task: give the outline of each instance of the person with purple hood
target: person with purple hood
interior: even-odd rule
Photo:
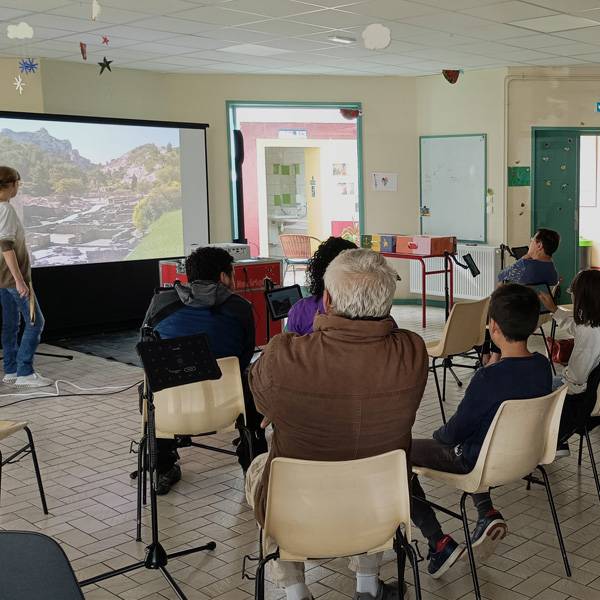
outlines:
[[[304,335],[313,333],[313,322],[316,315],[324,313],[323,299],[325,271],[332,260],[345,250],[357,248],[356,244],[340,237],[331,237],[321,243],[310,260],[306,270],[306,283],[311,295],[296,302],[289,311],[286,331]]]

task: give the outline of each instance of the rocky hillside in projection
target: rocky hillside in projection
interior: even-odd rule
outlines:
[[[22,216],[32,254],[34,266],[39,266],[121,260],[130,256],[151,227],[164,213],[181,208],[179,149],[170,146],[162,147],[151,144],[144,144],[104,164],[96,164],[79,154],[69,141],[56,139],[44,129],[34,132],[19,132],[3,129],[0,133],[1,162],[15,167],[20,172],[23,182],[21,192],[13,202]]]

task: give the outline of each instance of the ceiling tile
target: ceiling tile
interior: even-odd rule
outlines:
[[[525,19],[555,15],[556,12],[527,3],[518,1],[508,1],[496,4],[463,10],[462,12],[479,18],[486,19],[503,23]]]
[[[313,40],[309,38],[281,38],[283,39],[271,40],[264,42],[264,45],[291,51],[318,51],[324,49],[334,47],[333,43],[328,44],[319,40]]]
[[[365,0],[291,0],[294,2],[303,5],[308,5],[310,9],[315,7],[319,8],[343,8],[348,9],[353,5],[360,4]]]
[[[54,43],[62,43],[67,44],[71,47],[77,49],[79,52],[79,43],[83,42],[87,44],[88,48],[102,47],[106,53],[111,49],[130,46],[140,42],[129,37],[121,37],[112,35],[108,35],[110,42],[108,46],[102,44],[102,37],[100,32],[86,32],[79,34],[69,35],[62,37]],[[54,42],[46,42],[50,44]]]
[[[573,65],[596,64],[600,62],[600,56],[595,60],[589,60],[591,61],[582,60],[581,57],[549,57],[546,59],[534,59],[526,61],[526,64],[532,65],[551,66],[566,66]]]
[[[562,40],[567,43],[562,44],[560,43],[547,47],[540,48],[540,51],[562,56],[574,56],[582,54],[591,53],[600,51],[600,40],[598,40],[599,44],[597,45],[580,42],[569,42],[566,40]]]
[[[125,24],[147,17],[152,16],[151,14],[119,9],[111,6],[103,6],[101,14],[96,22],[100,28],[109,24]],[[90,5],[79,2],[48,11],[49,14],[88,20],[90,19]]]
[[[558,32],[555,35],[558,37],[578,41],[584,42],[595,43],[600,39],[600,26],[595,26],[577,30]]]
[[[95,22],[90,19],[79,19],[57,15],[38,13],[27,16],[27,23],[35,28],[40,27],[49,28],[66,31],[70,33],[75,32],[83,32],[92,30],[96,30],[102,27],[99,22]]]
[[[544,33],[549,33],[584,28],[600,25],[600,21],[563,14],[554,16],[542,17],[533,19],[519,20],[512,22],[512,25]]]
[[[344,8],[348,11],[376,18],[391,19],[389,20],[401,19],[409,17],[426,15],[435,13],[436,9],[425,5],[405,0],[368,0],[360,4]]]
[[[236,10],[259,14],[270,17],[287,17],[312,11],[318,10],[318,7],[299,3],[288,0],[232,0],[224,6],[229,9]]]
[[[253,44],[242,44],[225,47],[219,50],[222,52],[237,54],[247,56],[252,56],[265,57],[285,54],[289,51],[287,50],[270,46]]]
[[[242,25],[259,21],[265,20],[264,16],[259,14],[230,10],[216,6],[208,6],[206,7],[199,7],[173,13],[177,18],[184,19],[189,19],[215,25],[229,26]]]
[[[531,33],[527,35],[520,35],[515,37],[511,37],[504,40],[505,43],[519,47],[532,49],[551,46],[555,43],[561,43],[561,38],[552,35],[546,34]]]
[[[111,6],[120,9],[126,6],[127,10],[158,15],[168,15],[180,11],[196,7],[198,5],[184,0],[101,0],[101,4],[103,8]]]
[[[254,23],[244,28],[254,31],[276,35],[281,37],[290,36],[300,36],[318,33],[332,28],[326,27],[322,27],[293,21],[277,19],[265,21],[258,23]]]
[[[1,0],[0,5],[1,6],[0,13],[3,15],[5,9],[14,9],[27,12],[42,12],[60,7],[69,4],[70,0]],[[4,18],[2,15],[2,21]]]
[[[122,38],[126,38],[137,41],[160,41],[173,36],[173,32],[165,31],[161,32],[161,31],[131,26],[132,25],[113,26],[106,32],[110,37],[113,35]]]
[[[327,9],[309,13],[293,18],[294,21],[333,28],[342,28],[355,26],[366,25],[372,22],[372,18],[365,15],[334,9]]]
[[[166,32],[174,34],[197,34],[214,29],[214,26],[206,23],[201,23],[196,21],[192,21],[180,18],[174,18],[163,16],[159,16],[141,20],[131,25],[137,28]]]
[[[588,11],[595,9],[600,9],[600,1],[598,0],[535,0],[534,3],[541,6],[561,12],[570,13],[578,13]]]
[[[467,9],[501,2],[503,0],[424,0],[413,0],[415,2],[446,10],[455,11]]]
[[[0,7],[0,22],[4,22],[13,20],[25,15],[29,14],[29,11],[10,8],[6,8]]]
[[[244,43],[249,43],[260,42],[277,37],[276,35],[249,30],[244,28],[230,27],[225,28],[216,28],[210,31],[203,32],[202,37],[225,41]]]
[[[206,37],[193,35],[181,35],[183,36],[170,37],[165,40],[166,45],[178,46],[189,50],[212,49],[216,49],[231,45],[230,41],[224,40],[211,39]],[[112,44],[112,38],[111,40],[111,46]]]
[[[577,57],[561,57],[564,58],[572,58],[579,61],[589,63],[595,63],[600,62],[600,51],[593,53],[588,53],[576,56]]]
[[[377,54],[370,57],[363,59],[367,62],[374,65],[403,65],[411,63],[415,60],[414,56],[410,56],[395,54]]]

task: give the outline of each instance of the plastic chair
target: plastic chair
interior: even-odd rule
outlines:
[[[279,239],[284,255],[285,268],[284,275],[284,281],[289,267],[292,267],[294,278],[294,283],[296,283],[296,267],[301,267],[305,270],[312,255],[311,241],[322,243],[319,239],[308,235],[296,234],[280,234]]]
[[[432,359],[431,371],[433,371],[443,423],[447,423],[443,404],[445,402],[447,370],[453,376],[458,386],[462,388],[462,383],[453,371],[453,366],[459,366],[469,368],[477,368],[470,365],[453,365],[452,356],[461,355],[470,351],[484,340],[489,303],[489,297],[478,301],[456,303],[453,307],[445,324],[441,339],[426,343],[427,352]],[[443,369],[443,386],[441,392],[437,369],[441,366]],[[437,364],[440,359],[441,365]]]
[[[543,465],[550,464],[555,458],[560,420],[567,388],[563,386],[547,396],[531,399],[509,400],[501,404],[487,433],[474,469],[466,474],[454,474],[413,465],[413,472],[419,475],[450,486],[462,491],[460,503],[460,515],[436,504],[426,501],[433,507],[462,521],[476,598],[481,598],[465,505],[466,497],[471,494],[486,492],[492,488],[523,479],[545,487],[567,576],[572,576],[549,481]],[[537,469],[542,473],[543,481],[536,478],[530,474]],[[423,501],[414,497],[413,501]]]
[[[2,469],[5,465],[17,462],[26,454],[31,454],[44,514],[48,514],[48,512],[44,490],[32,433],[28,426],[27,422],[0,421],[0,440],[7,438],[17,432],[23,430],[27,433],[28,443],[4,460],[0,451],[0,492],[1,490],[1,483]]]
[[[5,600],[13,599],[26,600],[85,600],[69,561],[59,544],[50,537],[36,532],[16,531],[0,531],[0,599]]]
[[[403,597],[404,570],[407,554],[412,567],[417,598],[421,598],[420,584],[416,553],[411,545],[410,498],[408,487],[406,456],[402,449],[380,455],[351,461],[309,461],[277,457],[271,462],[263,539],[272,538],[278,545],[277,551],[264,556],[266,549],[261,544],[261,555],[256,574],[256,600],[264,600],[264,572],[266,564],[271,560],[300,561],[369,554],[393,548],[397,556],[399,594]]]
[[[587,422],[579,433],[580,437],[579,443],[578,462],[578,466],[580,467],[582,463],[583,441],[585,437],[588,453],[590,460],[594,479],[598,496],[600,501],[600,481],[598,473],[597,466],[594,455],[588,429]],[[597,387],[597,397],[596,402],[590,416],[600,418],[600,386]]]
[[[252,437],[245,424],[245,414],[244,395],[238,357],[227,357],[216,360],[223,375],[219,380],[209,380],[167,389],[154,393],[156,438],[197,437],[232,431],[237,428],[241,435],[245,436],[250,449],[252,448]],[[138,457],[138,469],[137,540],[141,540],[141,507],[145,500],[146,479],[145,455],[148,450],[146,446],[147,437],[144,433],[140,442]],[[184,444],[234,456],[235,451],[195,442],[190,441]],[[143,419],[144,432],[146,416],[144,406]]]

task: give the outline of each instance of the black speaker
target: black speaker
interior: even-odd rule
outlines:
[[[236,165],[239,164],[243,164],[244,160],[244,144],[243,135],[240,130],[233,130],[234,148],[234,157]]]

